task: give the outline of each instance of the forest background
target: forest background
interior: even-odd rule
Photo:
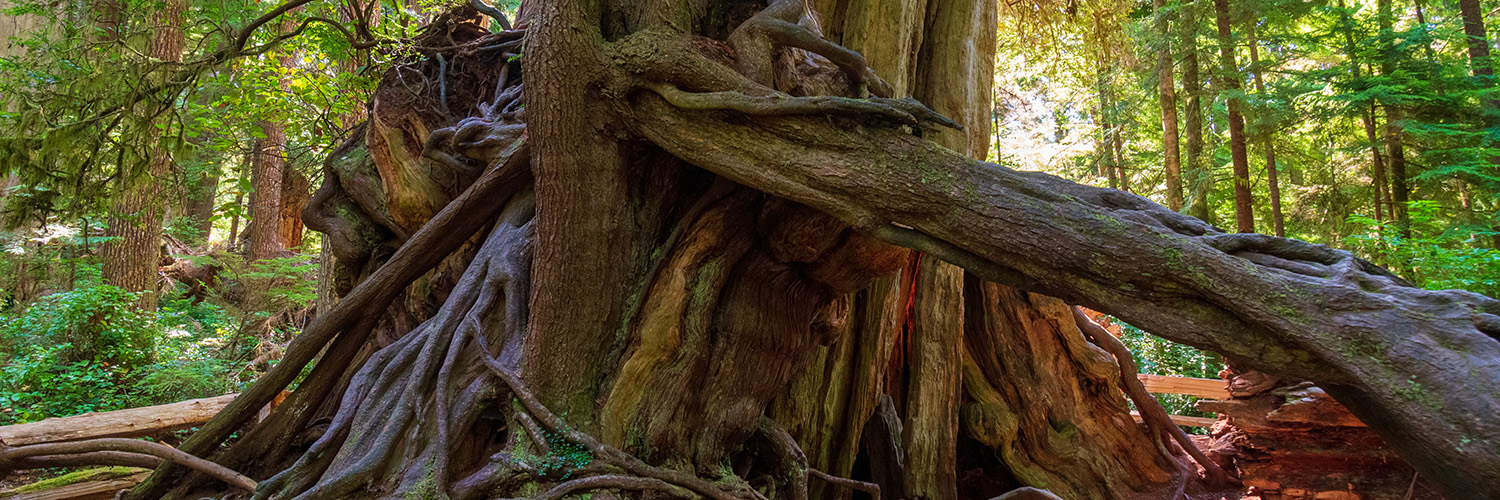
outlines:
[[[92,2],[8,2],[0,26],[0,155],[5,223],[0,260],[0,425],[236,392],[275,363],[288,340],[337,298],[324,239],[304,227],[301,211],[321,181],[323,159],[356,128],[377,80],[393,66],[427,57],[414,42],[423,26],[453,6],[442,2],[311,3],[287,14],[274,29],[234,32],[271,7],[252,0],[108,0]],[[1474,0],[1452,3],[1259,0],[1174,2],[1071,1],[1001,4],[991,161],[1139,194],[1221,226],[1287,236],[1355,251],[1423,287],[1500,294],[1500,118],[1485,26],[1497,6]],[[1215,377],[1216,357],[1125,327],[1125,337],[1147,374]],[[184,89],[167,102],[141,98],[173,85]],[[1190,399],[1165,401],[1173,413],[1194,414]],[[368,26],[368,33],[349,33],[345,25]],[[496,6],[513,14],[516,1]]]

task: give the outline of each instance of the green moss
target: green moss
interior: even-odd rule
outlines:
[[[149,471],[148,469],[117,466],[113,467],[93,468],[72,472],[64,475],[15,488],[0,494],[0,498],[13,496],[17,494],[52,489],[83,482],[115,479]]]
[[[1100,222],[1112,232],[1121,233],[1125,233],[1128,229],[1127,225],[1119,219],[1102,213],[1094,213],[1090,217]]]
[[[1445,406],[1437,395],[1433,394],[1429,391],[1424,389],[1422,385],[1414,380],[1407,380],[1408,385],[1404,387],[1399,386],[1395,388],[1397,395],[1404,399],[1421,405],[1438,412],[1442,412]]]
[[[425,476],[409,489],[404,496],[404,500],[443,500],[449,498],[446,494],[438,490],[431,462],[425,466]]]

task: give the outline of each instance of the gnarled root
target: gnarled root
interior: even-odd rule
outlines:
[[[740,25],[728,38],[737,55],[737,68],[741,74],[762,85],[771,86],[773,82],[773,67],[778,48],[783,47],[799,49],[824,57],[844,71],[855,88],[854,97],[864,97],[870,94],[879,97],[891,97],[893,91],[890,85],[874,73],[862,55],[857,52],[828,41],[823,37],[813,14],[807,9],[806,0],[776,0]]]
[[[1107,331],[1095,323],[1076,307],[1071,307],[1077,327],[1095,344],[1114,356],[1120,368],[1120,386],[1140,411],[1143,418],[1160,440],[1172,439],[1203,468],[1210,486],[1216,488],[1226,488],[1240,485],[1240,481],[1232,477],[1194,445],[1185,432],[1171,421],[1165,410],[1156,399],[1149,394],[1137,376],[1138,369],[1127,347]]]

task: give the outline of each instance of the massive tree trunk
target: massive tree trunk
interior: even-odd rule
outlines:
[[[424,60],[388,73],[363,131],[325,163],[325,182],[306,210],[309,225],[328,234],[345,297],[289,347],[282,362],[180,447],[260,478],[259,498],[548,497],[601,488],[714,498],[852,498],[849,488],[880,489],[885,498],[982,499],[1025,485],[1050,489],[1069,499],[1174,498],[1202,484],[1165,434],[1133,423],[1118,389],[1118,359],[1089,341],[1065,300],[1105,311],[1176,340],[1219,351],[1256,367],[1317,380],[1453,490],[1495,492],[1497,396],[1458,391],[1464,384],[1495,382],[1500,355],[1500,303],[1471,294],[1417,290],[1345,252],[1259,235],[1230,235],[1137,197],[983,163],[988,85],[954,76],[988,72],[994,5],[962,0],[832,2],[819,30],[802,3],[655,1],[528,3],[520,30],[486,33],[464,12],[442,16],[428,32],[445,38]],[[194,482],[168,466],[132,493],[134,498],[190,498]],[[280,393],[321,350],[319,363],[264,423],[245,428],[257,409]]]
[[[1234,181],[1236,230],[1241,233],[1254,233],[1253,195],[1250,188],[1249,169],[1244,120],[1242,113],[1243,99],[1239,94],[1241,87],[1241,78],[1235,55],[1235,46],[1231,31],[1232,22],[1228,0],[1214,0],[1220,61],[1220,80],[1227,95],[1227,107],[1230,148]]]
[[[147,169],[142,173],[128,165],[119,166],[124,170],[117,178],[105,235],[108,239],[100,248],[103,280],[107,283],[139,294],[134,307],[141,311],[154,311],[157,304],[159,252],[162,232],[163,218],[160,181],[172,168],[173,160],[166,148],[154,144],[159,133],[153,131],[145,133],[143,143],[151,146]],[[164,61],[181,62],[185,43],[182,20],[187,4],[180,0],[170,0],[156,14],[162,22],[151,35],[149,53],[152,58]],[[171,106],[172,103],[143,104],[142,114],[154,115],[161,111],[160,106]]]

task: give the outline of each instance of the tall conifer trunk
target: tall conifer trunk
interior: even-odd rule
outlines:
[[[1243,233],[1255,232],[1253,208],[1253,197],[1250,188],[1249,168],[1244,119],[1242,113],[1243,99],[1237,95],[1241,87],[1240,74],[1235,55],[1235,45],[1231,31],[1232,22],[1228,0],[1214,0],[1220,58],[1220,80],[1225,91],[1229,93],[1227,100],[1230,149],[1234,178],[1236,230]]]
[[[1211,224],[1215,223],[1209,209],[1208,196],[1212,186],[1213,175],[1203,157],[1203,114],[1201,100],[1203,92],[1198,53],[1197,39],[1200,20],[1198,15],[1202,4],[1189,0],[1184,5],[1184,19],[1181,25],[1181,35],[1183,55],[1184,120],[1187,166],[1186,171],[1189,184],[1190,204],[1186,213]]]
[[[1263,120],[1260,136],[1265,161],[1274,235],[1280,237],[1285,236],[1284,223],[1281,205],[1281,199],[1274,143],[1275,126],[1272,120]],[[1263,99],[1267,98],[1263,75],[1264,71],[1260,66],[1258,41],[1255,35],[1254,19],[1246,21],[1251,61],[1251,69],[1257,94],[1261,95]]]
[[[154,130],[146,133],[143,142],[151,145],[150,154],[146,159],[147,167],[144,172],[138,172],[130,165],[121,165],[122,172],[117,178],[105,235],[108,239],[100,248],[103,280],[107,283],[139,294],[134,307],[140,311],[154,311],[157,303],[159,252],[163,220],[160,180],[170,172],[173,164],[172,156],[165,148],[154,144],[158,136]],[[164,61],[181,62],[185,43],[182,21],[186,6],[185,0],[168,0],[155,17],[160,21],[151,37],[148,51],[151,57]],[[142,109],[143,114],[154,115],[158,109]],[[173,103],[154,103],[141,106],[171,106]],[[107,32],[116,28],[105,26]]]
[[[1183,203],[1183,192],[1179,146],[1178,113],[1173,71],[1174,46],[1167,13],[1163,10],[1165,6],[1165,0],[1153,0],[1153,7],[1156,12],[1156,29],[1161,45],[1157,57],[1156,75],[1158,80],[1158,96],[1162,119],[1163,147],[1163,164],[1165,175],[1167,192],[1166,196],[1168,208],[1181,211]]]
[[[1395,103],[1385,103],[1381,106],[1385,113],[1385,136],[1386,157],[1390,165],[1391,207],[1393,218],[1404,237],[1410,237],[1410,231],[1407,207],[1410,195],[1404,150],[1404,139],[1403,112],[1400,105]],[[1377,3],[1380,34],[1378,38],[1382,55],[1381,74],[1387,77],[1395,77],[1398,56],[1393,28],[1394,13],[1392,7],[1393,0],[1379,0]]]

